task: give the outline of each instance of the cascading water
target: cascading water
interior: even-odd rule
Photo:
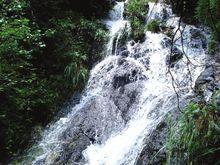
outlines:
[[[123,16],[124,6],[124,4],[127,2],[117,2],[117,3],[113,9],[110,13],[109,15],[109,19],[105,20],[104,21],[104,22],[107,26],[109,29],[110,33],[110,37],[109,41],[107,45],[107,55],[116,54],[117,48],[118,43],[120,38],[122,34],[122,32],[125,28],[126,26],[129,27],[129,25],[128,21],[124,20]]]
[[[110,18],[105,21],[110,31],[110,38],[107,47],[108,51],[108,55],[105,59],[95,66],[91,72],[87,87],[84,96],[79,104],[73,107],[72,111],[66,117],[62,118],[45,131],[42,139],[37,145],[32,147],[27,156],[33,158],[28,160],[33,164],[39,165],[44,164],[77,164],[100,165],[131,165],[136,163],[139,155],[141,152],[150,135],[169,112],[177,108],[177,96],[176,92],[178,92],[179,101],[186,101],[191,94],[196,79],[202,71],[205,57],[205,50],[200,46],[202,41],[198,40],[192,38],[192,29],[200,31],[194,27],[186,25],[181,27],[183,31],[183,45],[178,32],[174,46],[175,53],[170,53],[170,49],[171,45],[169,37],[162,33],[156,33],[146,32],[146,40],[142,43],[136,43],[132,41],[127,42],[126,49],[117,52],[119,39],[123,30],[129,27],[129,22],[123,19],[124,2],[118,2],[113,10],[110,14]],[[178,18],[173,15],[169,7],[159,3],[156,5],[149,3],[150,9],[148,19],[158,19],[163,21],[164,25],[171,28],[174,33],[178,25]],[[173,67],[168,70],[169,59],[177,56],[182,58],[173,64]],[[184,56],[181,50],[184,50],[188,57]]]

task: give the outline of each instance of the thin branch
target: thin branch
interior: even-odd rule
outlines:
[[[178,27],[171,39],[171,45],[169,59],[168,73],[170,74],[172,81],[172,86],[176,95],[177,101],[177,107],[180,112],[183,113],[183,112],[180,107],[180,97],[176,89],[175,83],[176,85],[177,83],[175,81],[174,77],[171,70],[171,62],[170,62],[174,47],[174,43],[176,42],[174,42],[176,34],[178,33],[179,30],[180,32],[181,22],[181,16],[179,22]]]

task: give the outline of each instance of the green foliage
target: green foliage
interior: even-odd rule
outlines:
[[[203,23],[209,26],[212,30],[212,37],[209,44],[209,53],[213,54],[218,51],[218,46],[220,39],[220,0],[198,0],[196,11],[196,18],[197,18]]]
[[[208,53],[212,55],[219,51],[218,44],[219,46],[219,42],[215,39],[216,38],[212,36],[209,41],[208,46]]]
[[[160,22],[157,20],[153,20],[149,22],[146,27],[147,30],[155,33],[159,32],[160,30],[159,26]]]
[[[96,61],[101,57],[100,52],[103,43],[106,37],[106,29],[97,19],[106,13],[112,6],[104,1],[96,0],[92,4],[88,4],[84,6],[81,2],[76,5],[70,4],[66,1],[60,0],[36,1],[38,0],[14,0],[8,1],[4,0],[0,2],[0,98],[1,102],[0,113],[0,162],[5,161],[16,154],[25,147],[27,147],[33,127],[43,125],[49,122],[54,115],[65,100],[73,94],[75,90],[80,90],[85,85],[92,63]],[[99,2],[101,3],[94,8],[94,5]],[[100,10],[96,7],[102,5]]]
[[[127,5],[126,8],[125,14],[126,16],[129,20],[131,24],[131,34],[133,39],[137,41],[143,39],[145,35],[144,32],[145,28],[144,27],[147,15],[149,8],[148,4],[149,0],[130,0]]]
[[[168,160],[167,164],[181,164],[181,162],[186,162],[183,164],[214,164],[218,162],[218,156],[220,153],[220,115],[219,108],[215,102],[213,97],[213,102],[207,105],[201,105],[192,103],[187,107],[177,125],[177,126],[170,129],[170,133],[167,144],[168,154]]]
[[[177,0],[179,1],[175,0],[167,0],[171,3],[173,10],[173,12],[178,15],[181,16],[182,20],[185,22],[189,23],[193,23],[197,22],[194,18],[195,9],[197,5],[197,1],[199,0]]]
[[[90,21],[80,16],[80,19],[70,18],[66,19],[50,20],[56,26],[57,32],[56,34],[58,39],[57,44],[58,49],[56,54],[63,54],[63,56],[67,58],[69,62],[67,64],[65,68],[65,77],[71,85],[77,88],[81,88],[85,85],[90,67],[90,62],[95,59],[100,59],[100,51],[90,53],[93,48],[93,43],[99,43],[100,45],[105,41],[106,37],[106,30],[104,26],[100,23],[94,20]]]
[[[216,25],[214,25],[219,17],[220,5],[220,1],[218,0],[198,0],[198,3],[196,9],[196,17],[201,21],[209,25],[214,26]],[[213,29],[215,28],[213,27],[212,27]]]

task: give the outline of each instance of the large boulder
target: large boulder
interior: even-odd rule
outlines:
[[[166,160],[166,148],[164,147],[166,143],[167,137],[168,128],[168,124],[164,121],[157,126],[157,127],[155,131],[153,131],[150,137],[150,138],[146,144],[146,145],[142,151],[137,162],[137,165],[143,165],[150,164],[154,165],[163,164]]]
[[[86,95],[86,99],[82,99],[81,103],[77,106],[80,106],[75,115],[71,117],[69,122],[65,124],[66,128],[59,134],[58,139],[59,149],[53,149],[49,152],[44,155],[35,163],[36,165],[51,164],[59,165],[60,164],[85,164],[83,152],[90,144],[95,143],[99,144],[104,142],[115,132],[121,131],[125,126],[126,123],[130,121],[130,117],[134,114],[139,102],[143,87],[143,79],[147,78],[141,75],[140,68],[133,63],[122,58],[117,60],[117,65],[114,64],[115,70],[111,71],[112,67],[104,65],[106,68],[96,74],[96,80],[94,80],[94,84],[99,78],[99,74],[103,76],[106,74],[111,75],[106,81],[108,81],[108,85],[102,88],[102,91],[95,95],[90,97]],[[92,86],[89,90],[93,91]]]
[[[183,58],[183,52],[180,50],[175,46],[174,46],[171,53],[167,56],[166,62],[168,66],[173,67],[174,67],[174,66],[179,60]]]

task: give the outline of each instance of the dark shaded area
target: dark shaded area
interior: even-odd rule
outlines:
[[[174,13],[181,16],[183,21],[187,22],[188,23],[193,23],[197,22],[194,16],[196,7],[198,2],[198,0],[169,0],[172,6],[173,10]]]
[[[31,133],[35,128],[44,126],[50,121],[60,108],[59,107],[76,91],[80,91],[84,86],[87,80],[88,74],[94,62],[100,59],[102,47],[106,37],[106,29],[99,19],[105,16],[108,11],[112,7],[113,1],[103,0],[78,0],[74,1],[66,0],[23,0],[19,1],[13,0],[4,0],[0,2],[0,94],[0,162],[6,162],[12,157],[21,153],[30,143]]]

